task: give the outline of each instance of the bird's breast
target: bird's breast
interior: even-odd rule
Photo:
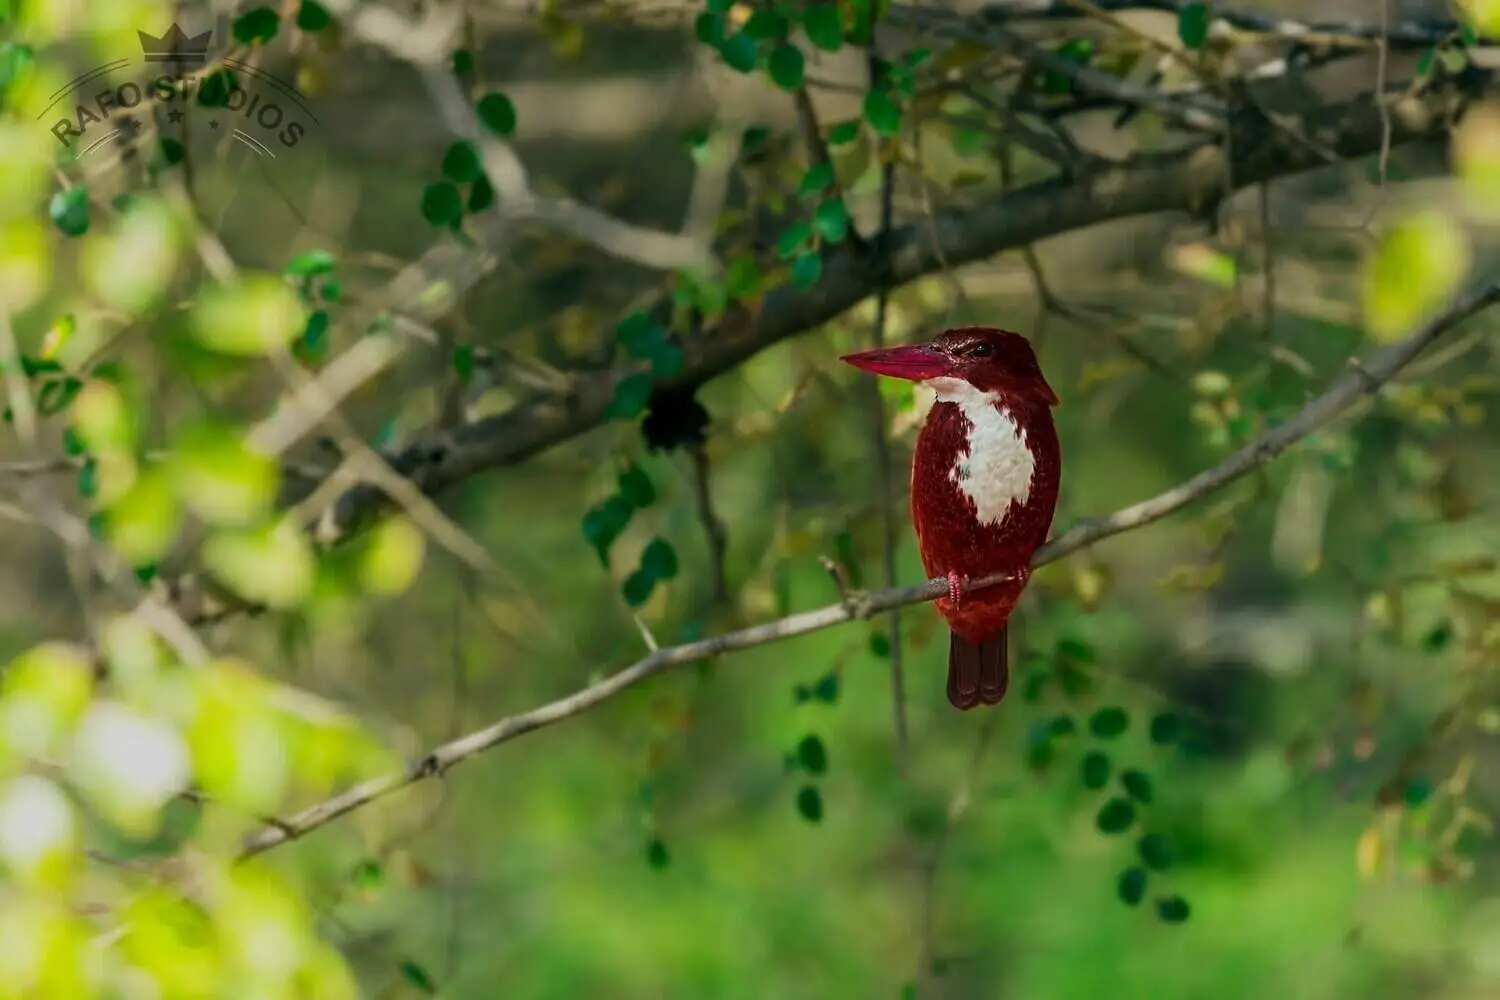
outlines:
[[[937,400],[918,438],[912,478],[912,513],[928,573],[939,576],[951,571],[976,576],[1028,563],[1034,550],[1044,542],[1055,510],[1060,472],[1056,433],[1047,407],[1009,406],[995,394],[982,392],[962,381],[938,379],[929,384],[937,390]]]

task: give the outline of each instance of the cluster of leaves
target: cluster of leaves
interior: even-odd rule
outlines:
[[[485,211],[495,203],[495,191],[484,169],[481,154],[476,144],[468,140],[460,140],[448,145],[440,164],[442,179],[424,185],[420,201],[420,211],[423,219],[433,226],[459,232],[465,216]],[[497,137],[504,138],[513,135],[517,124],[517,114],[512,100],[503,92],[493,91],[479,97],[474,107],[482,126]],[[466,50],[458,50],[453,54],[452,71],[462,77],[472,72],[473,56]]]
[[[591,508],[583,517],[581,527],[584,538],[593,548],[603,567],[609,567],[611,549],[637,513],[657,503],[657,492],[649,476],[638,464],[631,462],[618,472],[616,490]],[[679,568],[676,551],[665,538],[655,537],[642,550],[637,567],[626,577],[621,586],[622,597],[631,608],[639,608],[649,601],[657,585],[675,579]]]
[[[1078,751],[1078,777],[1084,789],[1106,796],[1096,813],[1095,824],[1100,833],[1113,838],[1140,829],[1135,846],[1136,859],[1118,874],[1116,894],[1128,906],[1138,906],[1145,897],[1153,872],[1158,876],[1170,870],[1176,857],[1173,845],[1167,835],[1146,829],[1141,815],[1155,802],[1155,783],[1143,768],[1119,765],[1114,748],[1130,727],[1131,717],[1125,706],[1105,705],[1094,709],[1081,725],[1074,709],[1082,708],[1094,684],[1087,670],[1097,660],[1093,648],[1076,638],[1061,638],[1044,664],[1031,668],[1025,680],[1023,699],[1031,703],[1041,703],[1050,687],[1058,688],[1071,708],[1034,723],[1028,735],[1027,761],[1038,773],[1053,770],[1069,745]],[[1171,746],[1181,738],[1181,719],[1168,711],[1152,717],[1147,731],[1152,746]],[[1180,923],[1189,919],[1189,903],[1179,894],[1163,893],[1155,898],[1156,915],[1166,923]]]

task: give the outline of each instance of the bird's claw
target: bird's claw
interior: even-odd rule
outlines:
[[[955,571],[950,571],[947,576],[949,591],[949,600],[955,608],[960,604],[962,591],[968,580]]]

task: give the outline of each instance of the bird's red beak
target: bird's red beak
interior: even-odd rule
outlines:
[[[913,381],[923,381],[944,375],[950,365],[950,359],[929,345],[921,344],[874,350],[843,356],[841,360],[857,368],[881,375]]]

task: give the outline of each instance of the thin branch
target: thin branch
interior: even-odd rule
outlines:
[[[897,509],[893,496],[895,478],[883,398],[876,380],[866,380],[882,522],[882,557],[886,587],[895,587],[897,582],[896,556],[899,531]],[[889,614],[890,669],[896,768],[898,774],[905,776],[909,760],[909,730],[905,689],[900,608],[892,608]],[[892,236],[896,161],[894,143],[881,143],[882,158],[879,221],[874,243],[875,253],[884,253]],[[876,308],[870,336],[871,348],[884,347],[890,290],[883,285],[876,295]],[[867,61],[871,87],[883,86],[886,69],[872,34]],[[913,137],[913,146],[920,146],[920,137]]]
[[[663,648],[595,684],[533,710],[503,720],[437,747],[408,769],[364,782],[259,832],[246,842],[242,856],[249,857],[267,851],[404,787],[435,776],[494,747],[588,711],[629,688],[671,668],[810,633],[900,607],[932,600],[947,593],[947,580],[935,579],[919,584],[870,592],[853,592],[839,603],[690,643]],[[1456,297],[1442,314],[1361,366],[1343,372],[1323,394],[1313,399],[1296,415],[1219,464],[1154,497],[1106,516],[1080,522],[1039,550],[1031,565],[1044,566],[1104,539],[1155,522],[1255,470],[1381,388],[1441,335],[1482,309],[1500,300],[1500,284],[1490,283]],[[1003,581],[1007,575],[999,574],[971,583],[970,592]]]

